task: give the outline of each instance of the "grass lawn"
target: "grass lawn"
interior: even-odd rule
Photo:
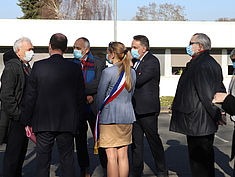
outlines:
[[[174,98],[173,96],[163,96],[161,97],[160,98],[160,102],[161,106],[170,108]]]

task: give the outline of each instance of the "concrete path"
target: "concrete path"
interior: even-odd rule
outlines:
[[[186,139],[184,135],[174,133],[169,131],[170,114],[164,113],[159,115],[159,133],[161,136],[164,145],[165,153],[167,164],[169,171],[170,177],[189,177],[191,176],[187,153]],[[226,126],[221,127],[216,135],[215,140],[214,146],[215,154],[215,167],[216,177],[227,177],[232,176],[233,166],[233,161],[229,163],[229,156],[231,152],[231,143],[234,124],[228,119]],[[30,142],[27,153],[23,169],[23,177],[35,177],[35,164],[36,166],[35,157],[35,145]],[[93,141],[90,130],[88,136],[88,142],[90,158],[91,166],[90,170],[93,177],[102,177],[103,173],[102,169],[99,163],[98,156],[93,154]],[[156,171],[155,167],[149,147],[146,138],[145,143],[144,158],[145,162],[144,167],[144,177],[151,177],[156,176]],[[55,146],[52,157],[51,173],[51,177],[56,177],[60,175],[60,169],[59,164],[58,153]],[[2,163],[5,147],[4,145],[0,147],[0,176],[2,176]],[[76,173],[79,177],[79,167],[75,158],[76,166]],[[129,159],[131,163],[131,153],[129,147]]]

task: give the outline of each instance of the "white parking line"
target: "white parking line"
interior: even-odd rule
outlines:
[[[215,136],[215,137],[222,141],[226,143],[230,142],[216,135]]]

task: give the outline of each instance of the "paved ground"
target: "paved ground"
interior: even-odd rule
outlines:
[[[164,146],[168,169],[171,177],[191,177],[190,171],[187,152],[186,139],[184,135],[169,132],[169,128],[170,114],[164,114],[159,115],[159,132],[161,136]],[[215,157],[216,177],[223,177],[232,176],[232,167],[233,162],[229,162],[229,157],[231,150],[231,143],[233,128],[233,124],[229,119],[226,126],[221,127],[216,135],[214,146],[215,153]],[[34,144],[30,142],[23,170],[23,177],[33,177],[35,173],[35,148]],[[93,154],[93,139],[91,138],[91,134],[89,131],[89,137],[88,141],[91,165],[91,173],[93,177],[99,177],[103,176],[102,168],[99,164],[98,156]],[[144,176],[149,177],[155,176],[156,171],[149,147],[147,142],[145,139],[145,156],[144,154],[145,161],[144,172]],[[58,157],[58,154],[55,147],[53,153],[51,169],[51,177],[59,176],[60,172]],[[0,163],[2,164],[5,146],[0,146]],[[76,162],[76,171],[78,177],[79,175],[79,167]],[[2,174],[2,165],[0,165],[0,177]],[[131,155],[130,160],[131,162]]]

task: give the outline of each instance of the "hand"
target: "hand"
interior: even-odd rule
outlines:
[[[87,96],[87,104],[91,104],[94,100],[92,96]]]
[[[221,93],[219,92],[214,95],[214,100],[213,98],[212,103],[222,103],[226,97],[227,95],[227,93]]]
[[[222,112],[221,114],[221,118],[218,120],[217,125],[221,125],[222,126],[227,124],[226,116],[225,112]]]

